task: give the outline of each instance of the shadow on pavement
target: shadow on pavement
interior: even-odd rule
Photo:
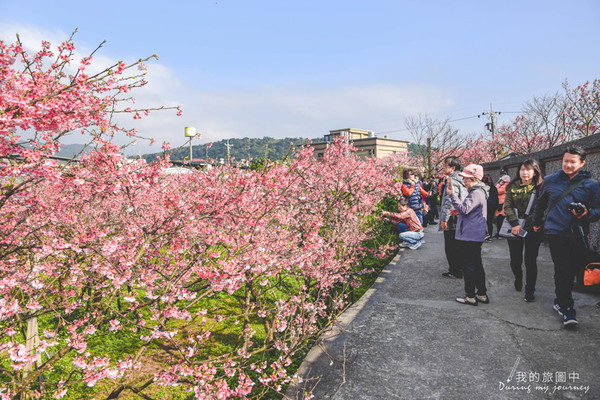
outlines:
[[[464,294],[463,281],[443,278],[440,273],[447,271],[442,234],[433,226],[426,228],[426,243],[417,250],[404,249],[382,272],[374,285],[359,301],[346,311],[331,333],[311,350],[298,371],[301,381],[290,386],[285,398],[300,399],[311,393],[316,398],[341,400],[406,399],[600,399],[600,308],[596,307],[600,295],[573,292],[580,325],[575,329],[565,329],[559,316],[552,308],[554,296],[553,267],[548,248],[542,245],[538,259],[538,278],[535,303],[526,303],[522,293],[514,290],[506,240],[494,240],[483,245],[482,254],[491,304],[474,307],[459,304],[453,299]]]

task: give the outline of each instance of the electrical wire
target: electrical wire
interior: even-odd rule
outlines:
[[[407,128],[402,128],[404,129],[393,130],[391,131],[377,132],[375,133],[382,134],[394,133],[398,132],[409,131],[409,129]],[[473,116],[461,118],[450,120],[447,122],[455,122],[470,119],[477,118],[481,115],[476,115],[474,116]]]
[[[470,119],[476,118],[480,118],[482,116],[489,115],[489,113],[485,112],[484,113],[473,116],[472,116],[450,120],[447,122],[455,122]],[[389,131],[377,132],[375,133],[381,134],[385,134],[401,132],[409,131],[408,127],[402,129],[393,130]],[[520,114],[523,112],[513,111],[500,111],[498,112],[494,112],[494,113],[499,115],[503,113],[506,114]]]

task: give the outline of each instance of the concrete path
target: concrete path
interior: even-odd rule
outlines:
[[[371,289],[343,315],[333,335],[311,350],[297,373],[303,378],[301,383],[289,389],[286,398],[300,399],[308,392],[318,399],[350,400],[419,399],[600,399],[600,309],[596,305],[600,299],[599,295],[574,292],[579,325],[575,330],[563,328],[562,320],[552,308],[554,296],[553,267],[548,248],[542,245],[538,259],[538,280],[535,303],[525,303],[522,293],[514,290],[506,240],[496,240],[484,244],[482,254],[491,304],[474,307],[456,303],[454,298],[464,294],[464,281],[444,278],[440,274],[448,269],[443,249],[443,236],[434,225],[426,229],[426,243],[417,250],[404,250],[384,269]]]

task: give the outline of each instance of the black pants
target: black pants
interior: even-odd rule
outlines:
[[[489,236],[493,236],[494,218],[497,207],[497,204],[491,204],[493,205],[488,205],[487,212],[487,220],[486,218],[487,224],[487,233]]]
[[[437,205],[433,204],[434,205],[430,205],[429,211],[427,213],[424,218],[424,221],[428,224],[435,222],[435,218],[439,218],[439,215],[435,215],[437,214]]]
[[[562,309],[566,308],[573,307],[572,291],[575,277],[584,267],[585,261],[585,249],[580,242],[571,236],[547,235],[551,254],[554,265],[554,271],[555,291],[556,297],[555,301]]]
[[[461,264],[459,244],[455,237],[455,230],[444,230],[444,238],[445,252],[449,267],[448,272],[457,277],[463,277],[463,273]]]
[[[510,266],[516,280],[522,282],[523,278],[523,272],[522,268],[523,260],[525,261],[526,280],[525,291],[526,295],[533,295],[535,291],[535,287],[537,278],[537,258],[541,241],[541,233],[530,232],[525,238],[511,239],[507,240],[509,248],[510,258]]]
[[[428,201],[427,202],[430,208],[430,210],[428,214],[431,214],[431,221],[435,219],[435,218],[439,218],[439,214],[438,210],[437,201],[436,199],[428,199]]]
[[[499,236],[499,233],[502,225],[505,218],[505,216],[503,215],[498,215],[496,218],[497,235],[495,236]]]
[[[475,297],[475,294],[482,295],[487,295],[487,289],[485,283],[485,274],[482,262],[481,251],[482,242],[474,242],[457,240],[460,251],[461,263],[464,274],[464,282],[466,295],[471,298]]]

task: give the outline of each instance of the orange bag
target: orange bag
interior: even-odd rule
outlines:
[[[595,263],[591,263],[587,265],[584,274],[584,285],[588,286],[600,284],[600,261]]]

